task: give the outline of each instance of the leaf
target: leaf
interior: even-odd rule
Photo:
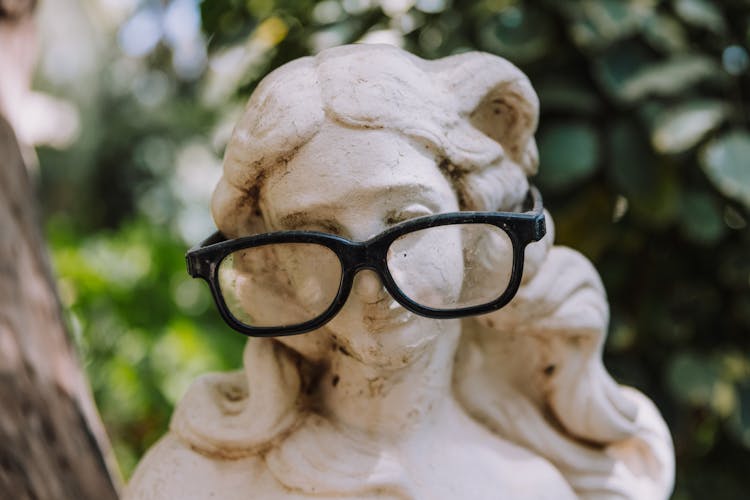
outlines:
[[[729,429],[743,445],[750,449],[750,380],[747,379],[739,383],[735,387],[738,404],[736,409],[731,416],[729,420]]]
[[[578,80],[558,78],[549,78],[545,81],[540,82],[536,89],[540,99],[541,108],[547,112],[556,111],[590,115],[596,113],[601,107],[601,103],[595,94],[590,91],[587,84]]]
[[[672,393],[685,403],[695,406],[709,407],[716,413],[722,416],[728,416],[736,407],[736,402],[731,385],[722,377],[721,366],[716,360],[690,353],[679,353],[670,363],[667,370],[667,379]]]
[[[681,228],[684,234],[690,239],[700,244],[715,244],[725,233],[726,229],[720,208],[712,196],[707,193],[701,192],[689,192],[684,194],[682,199]]]
[[[656,118],[651,135],[651,140],[655,150],[662,153],[671,154],[683,152],[695,146],[705,135],[719,126],[727,117],[730,113],[730,107],[725,103],[718,100],[699,100],[685,103],[661,112]]]
[[[483,49],[508,58],[517,63],[527,63],[532,62],[546,55],[551,49],[554,27],[549,18],[537,10],[527,7],[519,6],[506,8],[498,14],[489,18],[480,28],[479,37],[480,45]]]
[[[672,393],[684,402],[694,405],[707,405],[711,398],[712,387],[719,379],[719,370],[717,365],[702,357],[688,353],[679,353],[671,362],[668,367],[667,378]]]
[[[704,0],[674,0],[673,7],[676,13],[688,24],[709,30],[717,34],[724,34],[727,28],[726,23],[720,11],[715,4]]]
[[[623,60],[623,54],[618,51],[609,54],[599,61],[597,68],[597,75],[604,86],[613,96],[624,102],[634,102],[650,95],[667,96],[676,95],[699,82],[711,79],[716,79],[718,75],[723,75],[721,68],[713,59],[700,55],[680,55],[663,62],[649,63],[643,63],[644,57],[634,53],[631,57],[641,57],[641,62],[636,59],[629,61]]]
[[[702,56],[691,55],[678,57],[666,62],[652,65],[637,74],[632,78],[625,82],[621,91],[622,96],[627,100],[633,101],[650,94],[665,96],[676,95],[699,81],[713,77],[720,72],[719,66],[710,58]]]
[[[647,226],[656,227],[664,227],[670,224],[679,213],[679,203],[680,195],[678,183],[673,173],[661,165],[649,146],[648,138],[636,122],[628,120],[620,120],[613,125],[608,137],[609,155],[607,159],[607,169],[613,184],[627,199],[634,215]]]
[[[658,179],[654,157],[643,133],[633,121],[619,120],[612,126],[608,138],[608,142],[610,155],[607,160],[607,168],[610,174],[614,185],[626,196],[630,198],[639,198],[653,193]]]
[[[583,0],[576,2],[563,2],[559,4],[562,11],[570,21],[569,30],[572,38],[579,47],[590,49],[600,49],[605,48],[615,41],[622,39],[636,32],[643,17],[648,11],[640,8],[635,2],[624,2],[620,0]]]
[[[571,122],[571,123],[555,125],[542,131],[540,135],[539,145],[540,149],[540,171],[538,179],[539,183],[542,187],[551,191],[561,191],[573,186],[591,175],[596,169],[599,159],[599,146],[597,134],[593,127],[585,122]]]
[[[642,45],[631,40],[616,45],[610,48],[604,53],[598,57],[594,58],[594,71],[595,75],[605,89],[611,94],[617,96],[625,82],[650,64],[657,62],[654,55]]]
[[[701,166],[708,177],[718,190],[728,197],[743,203],[746,207],[750,208],[750,133],[744,130],[735,130],[709,143],[702,151],[700,157]]]
[[[654,48],[662,52],[668,53],[685,51],[688,47],[687,36],[683,27],[677,20],[670,16],[662,14],[654,14],[645,21],[642,27],[642,33],[647,42]]]

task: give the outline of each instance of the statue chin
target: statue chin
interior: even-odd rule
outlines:
[[[241,371],[199,377],[176,408],[168,434],[143,458],[125,493],[126,500],[351,498],[452,500],[611,498],[657,500],[669,498],[674,479],[674,454],[669,432],[653,403],[636,391],[616,384],[600,360],[609,316],[605,292],[596,270],[580,253],[554,245],[553,221],[547,213],[548,235],[527,248],[522,286],[508,306],[480,318],[437,320],[411,314],[394,301],[371,270],[359,272],[343,310],[319,330],[298,336],[248,339]],[[287,64],[267,76],[255,90],[225,152],[223,176],[212,200],[212,213],[220,231],[229,238],[282,230],[320,228],[353,241],[366,241],[398,221],[423,215],[463,210],[512,211],[522,205],[538,163],[534,139],[539,101],[526,76],[504,59],[475,51],[429,62],[387,45],[340,46]],[[446,283],[446,289],[464,290],[466,246],[433,252],[450,265],[419,267],[417,283]],[[263,314],[270,321],[295,307],[288,289],[281,294],[268,289]],[[489,255],[488,264],[507,261],[507,255]],[[428,249],[442,250],[443,241],[428,242]]]
[[[336,318],[327,325],[327,330],[331,332],[331,340],[338,349],[355,360],[367,366],[385,369],[398,369],[409,365],[422,356],[434,349],[436,342],[442,341],[455,345],[460,328],[458,320],[435,320],[418,316],[407,312],[405,320],[375,323],[360,320],[348,322],[345,318]]]

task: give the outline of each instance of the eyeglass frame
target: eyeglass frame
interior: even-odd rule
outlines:
[[[497,212],[467,211],[444,213],[415,218],[394,225],[364,242],[353,241],[340,236],[321,232],[297,230],[266,233],[228,240],[218,231],[186,253],[187,271],[194,278],[201,278],[208,283],[214,300],[224,321],[235,330],[245,335],[255,337],[271,337],[301,334],[320,328],[333,318],[344,306],[352,289],[355,276],[360,270],[368,269],[376,272],[388,293],[404,308],[418,315],[438,319],[450,319],[488,313],[499,309],[511,301],[517,292],[522,278],[525,248],[529,243],[541,240],[547,232],[541,194],[535,186],[530,186],[527,198],[532,200],[533,208],[525,212]],[[455,309],[440,309],[423,306],[406,296],[395,282],[388,269],[387,252],[393,242],[403,235],[430,228],[458,224],[488,224],[502,229],[511,240],[513,249],[513,263],[508,286],[498,298],[488,303]],[[276,243],[305,243],[323,245],[336,255],[341,265],[341,275],[338,291],[330,306],[321,314],[308,321],[288,326],[249,326],[234,317],[225,302],[219,282],[219,267],[224,258],[237,251]]]

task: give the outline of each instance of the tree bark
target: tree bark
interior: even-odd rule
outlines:
[[[0,116],[0,460],[0,499],[91,499],[104,500],[118,497],[102,450],[108,447],[83,374],[67,336],[36,219],[31,186],[13,131],[7,122]]]
[[[3,110],[15,108],[28,86],[34,57],[34,29],[31,15],[37,0],[0,0],[0,117],[0,498],[18,500],[117,499],[114,461],[85,378],[67,335],[36,215],[33,192],[14,131],[2,114]]]

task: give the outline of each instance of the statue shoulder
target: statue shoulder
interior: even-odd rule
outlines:
[[[125,498],[129,500],[142,499],[211,498],[209,488],[222,488],[222,492],[213,492],[217,498],[235,498],[226,494],[224,484],[253,485],[252,491],[266,492],[256,498],[268,498],[279,485],[269,473],[261,457],[276,443],[289,433],[300,418],[299,402],[300,384],[298,369],[289,353],[277,343],[263,339],[250,339],[244,351],[244,369],[233,372],[206,374],[195,380],[175,409],[170,425],[170,431],[141,461],[127,489]],[[239,498],[248,499],[248,489],[238,488],[245,493]],[[271,489],[259,488],[259,484]]]
[[[239,458],[223,458],[206,455],[194,449],[171,432],[152,447],[140,463],[123,494],[123,500],[171,500],[175,499],[188,500],[201,500],[209,498],[221,498],[225,500],[245,500],[275,498],[281,493],[280,486],[269,473],[262,457],[255,455]]]
[[[170,430],[193,448],[205,454],[228,458],[246,456],[262,451],[281,434],[290,429],[299,417],[300,377],[298,368],[288,349],[268,339],[249,339],[244,350],[243,360],[244,368],[235,372],[208,374],[196,379],[176,408],[170,424]]]

